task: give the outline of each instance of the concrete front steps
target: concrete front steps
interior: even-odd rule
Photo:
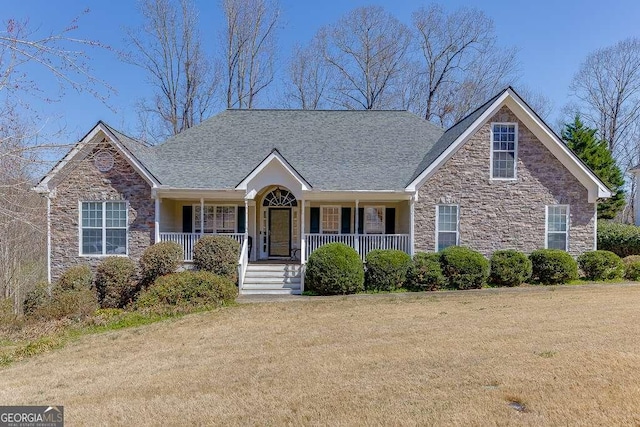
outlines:
[[[271,264],[263,263],[248,263],[242,290],[239,293],[243,295],[286,294],[290,294],[297,295],[301,294],[301,265],[292,263],[275,263]]]

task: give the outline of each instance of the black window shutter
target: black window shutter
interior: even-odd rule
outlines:
[[[395,208],[386,208],[385,215],[385,234],[395,234]]]
[[[351,208],[347,207],[342,207],[341,212],[341,233],[344,234],[350,234],[351,232]]]
[[[245,207],[243,206],[238,206],[237,213],[238,217],[237,220],[237,232],[240,233],[244,233],[246,228],[245,219]]]
[[[311,207],[310,210],[310,233],[319,233],[320,231],[320,208],[318,207]]]
[[[193,226],[193,207],[190,205],[185,205],[182,210],[183,216],[183,224],[182,228],[184,233],[192,233],[193,231],[192,224]]]
[[[358,234],[363,234],[364,222],[364,208],[358,208]]]

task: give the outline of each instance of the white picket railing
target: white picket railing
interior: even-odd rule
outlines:
[[[321,246],[329,243],[338,242],[343,243],[355,249],[360,255],[363,261],[369,252],[376,249],[395,249],[410,253],[410,234],[309,234],[305,234],[305,259],[307,259],[312,252]]]
[[[244,239],[240,251],[240,255],[238,263],[238,284],[239,290],[242,290],[244,282],[245,275],[247,268],[249,259],[248,246],[248,239]]]
[[[169,241],[176,242],[182,246],[184,254],[184,262],[193,262],[193,249],[195,244],[204,234],[196,233],[184,233],[160,232],[160,242]],[[217,235],[222,235],[234,238],[242,246],[244,241],[245,233],[221,233]],[[213,234],[206,233],[204,235],[212,235]]]

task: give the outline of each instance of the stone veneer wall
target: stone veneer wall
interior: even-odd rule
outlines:
[[[71,266],[85,263],[95,268],[104,257],[94,256],[79,256],[79,201],[88,201],[125,200],[129,202],[128,221],[129,227],[128,246],[129,256],[137,262],[144,249],[153,243],[155,210],[154,201],[151,197],[151,189],[148,183],[133,169],[122,155],[109,144],[103,143],[97,145],[86,158],[68,165],[60,172],[64,175],[55,189],[55,194],[51,201],[51,266],[52,280],[56,280],[64,270]],[[114,166],[110,171],[102,173],[96,168],[93,161],[93,154],[102,149],[110,151],[114,158]]]
[[[486,123],[419,189],[419,197],[415,205],[415,243],[417,251],[435,251],[435,228],[436,204],[459,204],[459,243],[479,251],[488,256],[494,251],[500,249],[516,249],[527,253],[545,246],[545,205],[560,204],[570,205],[569,251],[573,256],[594,249],[595,205],[588,202],[587,190],[517,118],[507,107],[503,107]],[[491,122],[518,122],[518,148],[517,181],[490,181],[490,142]]]

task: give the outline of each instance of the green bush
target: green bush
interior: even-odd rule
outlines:
[[[91,288],[93,281],[93,275],[89,266],[87,265],[77,265],[69,268],[63,273],[52,288],[54,292],[63,292],[77,290],[82,290]]]
[[[529,257],[532,263],[532,278],[537,281],[543,284],[559,284],[568,282],[568,281],[577,279],[578,275],[578,264],[571,255],[564,251],[557,249],[539,249],[531,253]]]
[[[442,288],[446,283],[446,279],[442,272],[439,253],[431,253],[421,252],[415,254],[413,258],[413,262],[407,274],[407,282],[406,287],[411,290],[416,291],[433,291]]]
[[[622,259],[624,266],[624,278],[629,280],[636,281],[640,281],[640,255],[632,255],[626,257]]]
[[[153,283],[158,277],[175,272],[182,263],[184,259],[183,249],[182,246],[175,242],[161,242],[150,246],[144,251],[139,261],[141,279],[145,285]]]
[[[213,236],[204,236],[198,240],[194,246],[193,255],[194,266],[198,269],[208,271],[218,275],[226,277],[235,282],[237,281],[237,265],[240,247],[238,242],[229,236],[215,235]]]
[[[619,256],[612,252],[604,250],[584,252],[577,259],[578,263],[586,278],[592,280],[602,280],[622,278],[624,271],[624,266]]]
[[[597,226],[597,249],[611,251],[620,257],[624,257],[632,255],[640,255],[640,227],[628,224],[615,223],[610,221],[598,221]]]
[[[532,271],[532,264],[528,257],[524,254],[515,250],[498,250],[493,253],[490,260],[490,282],[498,286],[506,286],[510,287],[517,286],[525,282],[531,277]]]
[[[440,260],[443,273],[447,279],[449,287],[456,289],[465,289],[482,288],[486,283],[489,273],[489,262],[482,254],[469,248],[457,246],[450,246],[440,252]]]
[[[88,289],[71,290],[55,292],[52,297],[32,311],[28,316],[40,319],[52,319],[73,318],[78,319],[87,317],[93,314],[98,307],[98,303],[95,290],[86,288]]]
[[[359,255],[353,248],[341,243],[330,243],[320,247],[310,254],[306,267],[305,276],[305,287],[309,290],[322,295],[345,294],[355,293],[364,290],[364,271],[363,264]]]
[[[365,260],[365,290],[390,291],[403,287],[407,279],[407,274],[412,262],[411,258],[406,252],[391,249],[387,250],[382,250],[378,249],[368,253]]]
[[[28,316],[33,314],[36,310],[50,300],[49,285],[46,283],[38,283],[35,288],[27,293],[23,302],[23,313]]]
[[[239,293],[236,284],[227,278],[205,271],[184,271],[159,277],[151,286],[141,292],[135,303],[135,308],[159,308],[167,306],[195,307],[200,306],[217,306],[233,302]]]
[[[112,256],[104,259],[98,266],[95,279],[95,284],[101,308],[121,308],[128,304],[136,295],[139,289],[136,279],[136,265],[132,260],[126,257],[120,257]]]

